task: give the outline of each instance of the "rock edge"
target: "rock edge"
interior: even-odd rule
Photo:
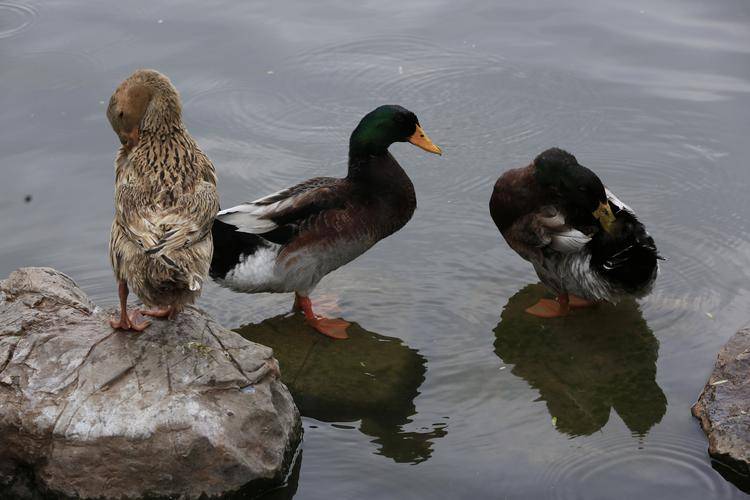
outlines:
[[[720,351],[713,370],[697,401],[692,408],[693,415],[700,420],[700,424],[708,438],[709,445],[708,452],[715,459],[742,476],[750,477],[750,328],[745,328],[736,333]]]

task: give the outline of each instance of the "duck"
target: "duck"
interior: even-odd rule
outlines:
[[[115,214],[110,233],[109,256],[118,285],[120,314],[109,322],[114,329],[144,331],[151,323],[143,317],[174,319],[183,308],[198,298],[208,275],[213,249],[211,229],[214,217],[219,208],[216,173],[213,164],[199,148],[183,124],[181,102],[177,90],[168,78],[156,70],[140,69],[124,80],[113,93],[109,102],[106,115],[121,144],[115,159]],[[126,310],[130,290],[142,301],[146,309]]]
[[[424,132],[416,115],[400,105],[382,105],[365,115],[350,136],[347,174],[344,178],[316,177],[250,202],[243,203],[218,212],[213,228],[214,252],[209,274],[218,285],[243,293],[295,293],[293,310],[303,314],[307,323],[318,332],[334,339],[346,339],[349,323],[340,318],[326,318],[315,313],[309,296],[323,277],[361,255],[378,242],[399,230],[410,220],[416,208],[416,197],[413,183],[388,149],[393,142],[408,142],[426,151],[440,155],[442,151]]]
[[[523,258],[532,264],[541,282],[556,295],[555,299],[543,298],[525,311],[530,314],[542,318],[564,317],[574,308],[590,307],[600,302],[616,303],[627,297],[642,298],[651,292],[658,273],[660,256],[653,239],[632,209],[607,188],[593,171],[579,163],[571,153],[559,148],[551,148],[541,153],[528,166],[509,170],[502,174],[495,183],[489,205],[491,217],[508,245]]]

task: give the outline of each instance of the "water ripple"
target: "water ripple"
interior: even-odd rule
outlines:
[[[660,487],[674,494],[678,490],[686,492],[696,491],[707,492],[706,497],[716,499],[733,497],[735,489],[708,466],[708,459],[705,453],[705,442],[689,437],[663,434],[639,443],[629,435],[611,436],[597,439],[595,448],[589,449],[585,446],[576,453],[554,462],[543,474],[542,481],[553,489],[552,498],[563,499],[580,498],[580,491],[603,492],[612,476],[636,478],[633,488],[642,491],[647,488],[646,483],[652,482],[652,488]],[[679,484],[675,484],[671,478],[679,478]],[[627,497],[627,491],[620,491],[621,496]]]
[[[520,68],[495,55],[465,48],[443,47],[418,37],[401,36],[371,38],[319,47],[296,55],[282,61],[264,76],[274,83],[251,86],[223,86],[191,97],[185,105],[195,109],[196,119],[205,123],[233,129],[250,140],[274,144],[282,148],[297,148],[305,144],[327,144],[344,142],[360,117],[378,104],[398,102],[421,114],[427,110],[434,114],[447,113],[458,104],[463,110],[462,114],[439,122],[450,123],[450,128],[469,129],[472,141],[511,144],[530,140],[548,130],[555,130],[557,139],[586,136],[602,121],[594,112],[575,112],[583,102],[590,101],[594,94],[588,86],[568,75],[557,73],[552,75],[543,69]],[[545,97],[550,89],[562,87],[569,89],[567,102],[558,102]],[[446,148],[456,147],[456,155],[464,145],[447,141]],[[486,110],[502,110],[502,116],[492,116]],[[478,114],[484,115],[482,120],[476,120]]]
[[[30,28],[34,23],[38,17],[38,13],[36,9],[30,5],[7,2],[0,2],[0,39],[9,38],[16,36]]]

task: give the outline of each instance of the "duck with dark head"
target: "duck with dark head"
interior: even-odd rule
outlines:
[[[556,300],[542,299],[526,311],[531,314],[546,318],[565,316],[571,307],[586,307],[600,301],[615,302],[626,296],[641,297],[650,293],[657,275],[659,255],[653,240],[633,211],[606,188],[595,173],[579,163],[573,155],[561,149],[553,148],[542,152],[529,166],[507,171],[496,181],[490,202],[491,216],[509,246],[525,259],[532,263],[541,281],[556,294]]]
[[[317,177],[251,202],[243,203],[218,213],[213,229],[215,248],[210,274],[219,284],[235,291],[249,293],[272,292],[295,292],[294,308],[303,313],[309,325],[321,333],[333,338],[346,338],[348,321],[319,317],[313,311],[309,295],[324,276],[359,256],[379,241],[399,230],[410,220],[416,207],[416,198],[412,182],[388,149],[393,142],[409,142],[429,152],[441,154],[441,150],[425,134],[415,114],[398,105],[383,105],[364,116],[350,137],[348,175],[343,178]]]

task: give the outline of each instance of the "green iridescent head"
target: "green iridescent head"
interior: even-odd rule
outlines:
[[[414,113],[398,105],[382,105],[364,116],[351,135],[350,142],[350,156],[373,155],[384,154],[393,142],[409,142],[429,152],[442,154],[441,149],[431,141],[422,129],[417,118]]]

